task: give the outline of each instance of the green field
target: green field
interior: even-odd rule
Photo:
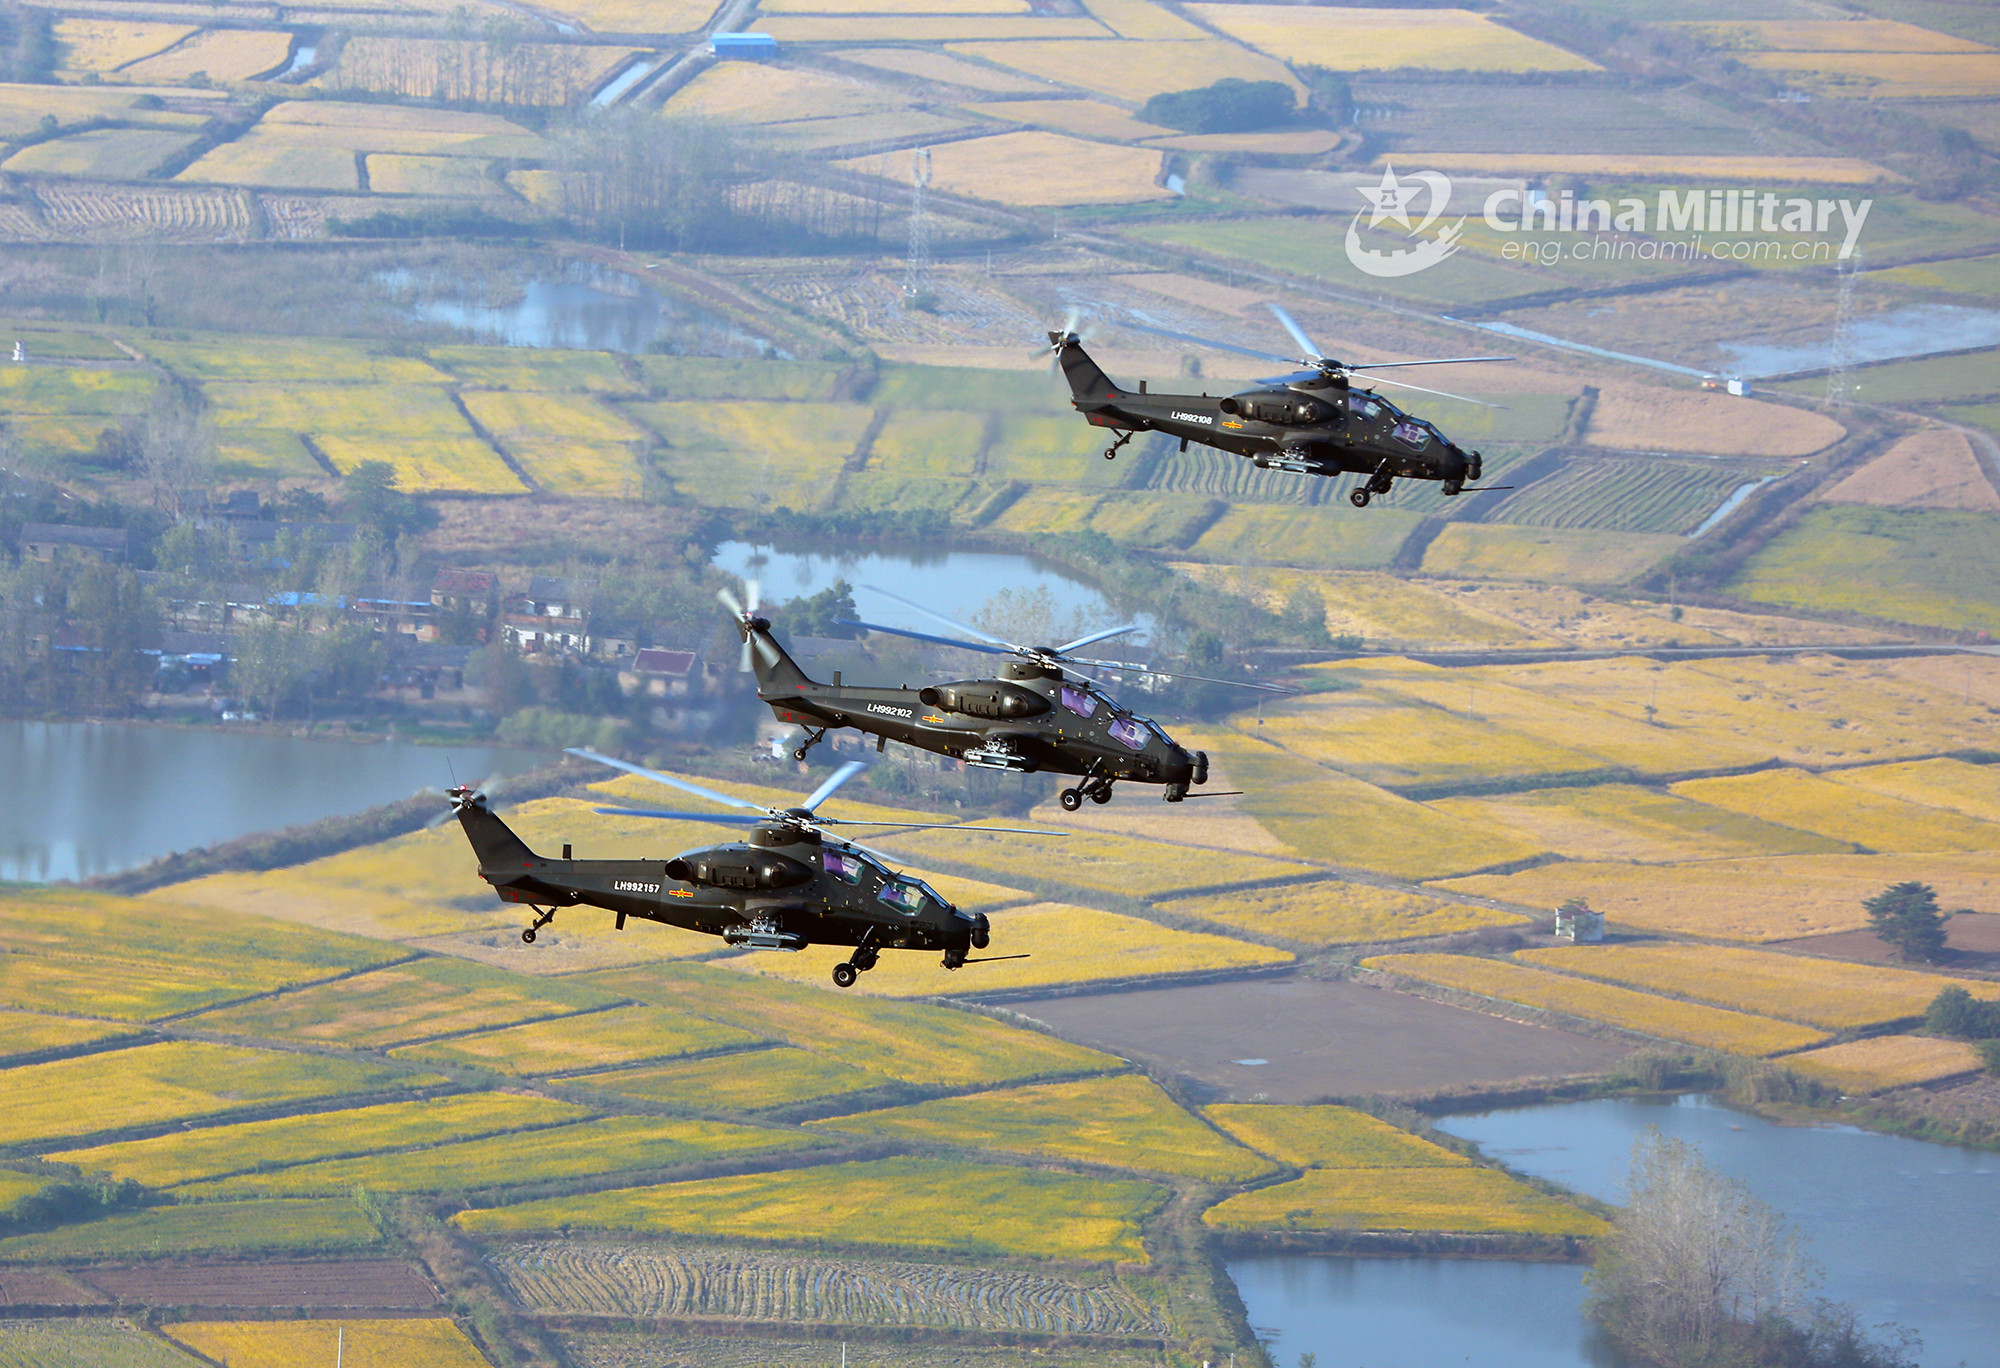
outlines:
[[[1860,367],[1850,372],[1845,381],[1857,399],[1874,403],[1894,403],[1960,401],[2000,396],[2000,368],[1996,368],[1994,354],[1989,350],[1970,354]],[[1827,393],[1824,377],[1811,380],[1786,382],[1774,387],[1816,399]],[[2000,258],[1988,259],[1996,276],[2000,276]],[[1910,267],[1908,271],[1934,271],[1937,267]]]
[[[157,1207],[0,1240],[0,1264],[97,1259],[136,1259],[214,1255],[236,1256],[257,1253],[328,1253],[380,1245],[380,1232],[351,1198],[206,1203]]]
[[[856,1246],[939,1249],[995,1257],[1022,1256],[1072,1260],[1145,1262],[1138,1224],[1166,1198],[1166,1190],[1146,1182],[1084,1178],[1061,1172],[906,1157],[605,1192],[463,1213],[453,1219],[474,1236],[569,1228]]]
[[[0,1059],[103,1040],[125,1033],[129,1028],[108,1022],[83,1020],[32,1013],[0,1010]]]
[[[850,1115],[818,1124],[853,1134],[893,1136],[970,1149],[986,1148],[1187,1177],[1220,1184],[1245,1181],[1271,1171],[1271,1166],[1188,1115],[1148,1078],[1130,1075],[941,1099],[908,1107]]]
[[[1852,612],[1920,625],[1959,629],[2000,630],[2000,529],[1988,515],[1934,511],[1906,512],[1856,506],[1815,507],[1754,555],[1727,588],[1741,597],[1814,611]]]
[[[63,1318],[51,1320],[0,1320],[0,1368],[194,1368],[196,1361],[160,1339],[125,1321]]]

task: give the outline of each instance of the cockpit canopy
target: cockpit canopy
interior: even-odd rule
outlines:
[[[913,916],[929,907],[948,909],[952,906],[922,880],[890,869],[864,852],[852,847],[838,849],[826,848],[820,854],[821,866],[825,873],[853,887],[865,889],[872,887],[878,900],[903,913]]]

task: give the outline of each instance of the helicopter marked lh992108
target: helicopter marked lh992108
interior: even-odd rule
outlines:
[[[1482,453],[1464,451],[1428,421],[1408,413],[1358,381],[1389,385],[1490,407],[1497,405],[1363,372],[1400,367],[1506,361],[1513,357],[1481,356],[1350,365],[1324,355],[1285,310],[1273,303],[1267,306],[1306,353],[1301,359],[1133,323],[1125,327],[1269,361],[1302,366],[1298,371],[1257,381],[1255,388],[1224,396],[1150,393],[1144,381],[1136,392],[1116,386],[1088,354],[1071,326],[1048,334],[1050,347],[1072,389],[1073,405],[1090,423],[1120,433],[1103,454],[1109,459],[1138,432],[1157,431],[1178,439],[1183,451],[1192,441],[1250,458],[1257,466],[1319,476],[1361,473],[1369,477],[1348,496],[1355,507],[1366,507],[1374,496],[1388,493],[1397,477],[1440,481],[1447,496],[1459,495],[1482,477]]]

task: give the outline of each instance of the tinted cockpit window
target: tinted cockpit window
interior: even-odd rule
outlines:
[[[1088,718],[1094,715],[1099,705],[1098,698],[1087,690],[1066,684],[1061,687],[1059,693],[1060,702],[1064,708],[1081,717]]]
[[[1149,729],[1144,720],[1128,716],[1120,718],[1111,724],[1108,730],[1111,737],[1132,750],[1142,750],[1146,744]]]
[[[821,857],[822,865],[825,872],[841,879],[851,885],[858,884],[864,867],[864,862],[856,856],[844,854],[834,851],[823,851]]]

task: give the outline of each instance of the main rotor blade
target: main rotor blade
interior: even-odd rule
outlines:
[[[1449,364],[1513,361],[1518,358],[1511,356],[1469,356],[1467,357],[1445,358],[1397,362],[1372,363],[1343,366],[1346,370],[1354,372],[1377,370],[1386,368]]]
[[[1020,651],[1025,648],[937,612],[902,596],[871,585],[862,585],[865,589],[903,604],[931,618],[969,635],[1012,651]]]
[[[741,617],[745,615],[745,606],[733,591],[727,587],[718,589],[716,597],[734,616]]]
[[[852,760],[843,764],[838,770],[819,785],[800,805],[809,812],[813,811],[857,774],[869,767],[864,761]]]
[[[910,830],[965,830],[1012,834],[1024,834],[1050,836],[1068,836],[1069,832],[1021,828],[1008,828],[962,823],[913,823],[869,821],[858,819],[815,820],[816,826],[869,826]]]
[[[1323,359],[1324,354],[1291,315],[1277,303],[1266,300],[1266,306],[1288,333],[1304,350],[1304,356],[1311,360]]]
[[[841,625],[860,627],[875,631],[991,654],[1015,654],[1006,648],[925,633],[856,620],[835,620]]]
[[[1197,345],[1290,365],[1299,364],[1302,358],[1285,356],[1274,353],[1139,323],[1127,322],[1118,326]],[[1318,358],[1303,358],[1309,364]]]
[[[1133,623],[1093,633],[1056,647],[1054,652],[1059,655],[1065,655],[1073,650],[1111,637],[1144,630],[1143,624]]]
[[[753,825],[770,819],[764,816],[672,811],[625,807],[595,807],[594,812],[601,814],[685,821],[698,821],[738,825]]]
[[[1371,382],[1413,390],[1493,409],[1504,409],[1506,406],[1499,405],[1465,396],[1437,390],[1385,377],[1371,377]]]
[[[1294,694],[1302,691],[1287,686],[1203,676],[1123,662],[1091,660],[1082,662],[1096,667],[1127,672],[1148,674],[1164,677],[1216,683],[1282,694]]]
[[[772,810],[765,806],[716,791],[683,779],[641,766],[606,756],[586,748],[566,748],[565,753],[606,765],[707,799],[725,805],[769,815]]]

